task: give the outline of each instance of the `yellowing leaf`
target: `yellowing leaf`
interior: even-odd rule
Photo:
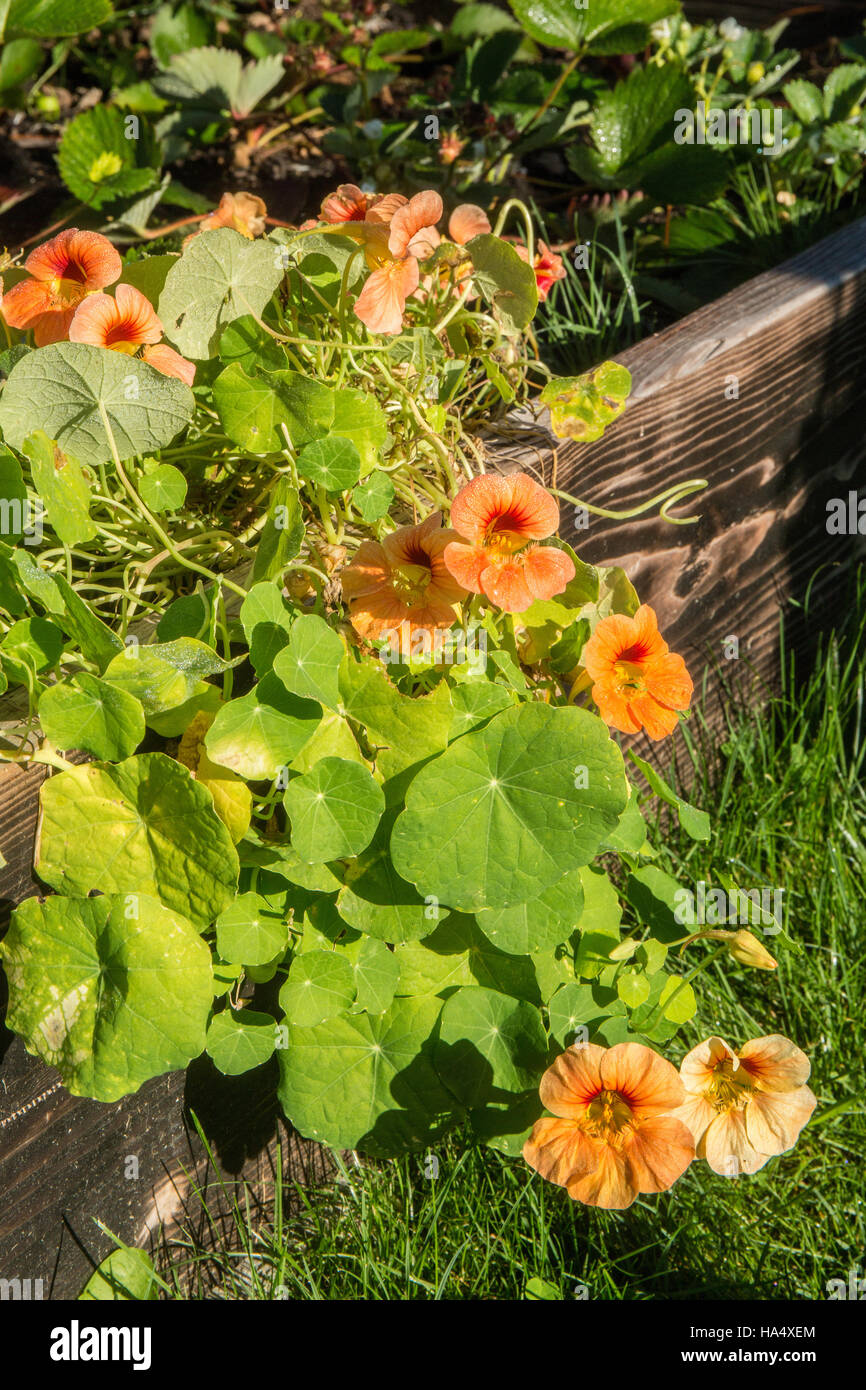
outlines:
[[[581,442],[592,442],[601,437],[606,427],[622,413],[631,388],[631,376],[627,368],[609,360],[582,376],[567,378],[553,378],[542,391],[540,401],[550,409],[551,429],[557,437],[574,439]]]
[[[216,715],[209,711],[199,711],[181,738],[177,753],[178,761],[188,768],[195,779],[210,791],[217,814],[227,828],[235,845],[241,840],[251,824],[252,794],[243,780],[230,770],[211,761],[204,747],[204,739]]]

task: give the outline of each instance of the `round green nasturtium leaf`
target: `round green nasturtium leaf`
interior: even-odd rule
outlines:
[[[278,1052],[280,1075],[278,1095],[286,1115],[301,1134],[339,1148],[361,1148],[368,1152],[387,1154],[418,1147],[429,1140],[434,1123],[453,1109],[453,1100],[442,1087],[429,1060],[429,1043],[442,1003],[437,998],[396,999],[386,1012],[373,1018],[366,1014],[344,1015],[311,1028],[288,1026],[288,1047]]]
[[[423,938],[435,930],[442,919],[443,911],[435,899],[425,901],[409,883],[396,872],[391,856],[389,844],[395,812],[386,812],[380,821],[374,837],[366,849],[346,867],[344,874],[344,886],[338,899],[339,912],[346,922],[361,932],[391,943],[403,942]]]
[[[299,476],[334,493],[342,492],[354,486],[360,478],[361,460],[357,447],[351,440],[333,436],[313,441],[299,451],[297,465]]]
[[[249,641],[249,658],[258,678],[262,678],[272,670],[275,658],[288,642],[288,632],[278,624],[263,621],[256,626]]]
[[[274,660],[274,671],[289,691],[303,698],[315,700],[331,710],[338,710],[341,700],[338,679],[339,668],[346,651],[344,643],[322,618],[314,614],[306,614],[297,618],[292,627],[288,644]]]
[[[599,1004],[590,984],[571,981],[562,985],[553,995],[548,1004],[550,1033],[563,1049],[571,1045],[579,1029],[586,1028],[588,1033],[579,1035],[580,1041],[588,1041],[592,1022],[612,1013],[624,1013],[623,1006],[613,997],[613,991],[605,991],[602,997],[609,996],[611,1003]]]
[[[243,964],[227,962],[215,955],[212,959],[212,965],[214,977],[214,984],[213,989],[214,997],[219,997],[228,993],[235,985],[244,973]]]
[[[63,452],[53,440],[42,429],[34,431],[24,442],[23,451],[30,460],[33,485],[44,504],[46,521],[62,543],[71,547],[94,538],[98,529],[89,516],[92,474],[83,468],[78,460]]]
[[[372,1015],[383,1013],[392,1003],[400,978],[400,964],[396,955],[384,942],[368,936],[362,936],[345,948],[354,972],[357,998],[352,1006],[352,1012],[364,1011]]]
[[[281,952],[288,948],[288,926],[285,919],[268,910],[264,901],[257,893],[249,892],[237,896],[216,920],[217,951],[224,960],[241,962],[245,965],[260,966],[268,964]]]
[[[608,837],[602,849],[611,849],[618,853],[639,854],[646,844],[647,834],[646,823],[638,805],[637,794],[632,786],[628,804],[614,832]]]
[[[540,1012],[530,1003],[485,988],[464,986],[451,995],[443,1007],[438,1036],[434,1051],[434,1064],[441,1079],[464,1105],[475,1107],[497,1097],[496,1092],[521,1093],[537,1086],[546,1063],[548,1044]]]
[[[372,472],[369,477],[355,487],[352,496],[352,504],[356,507],[364,521],[369,525],[380,519],[387,514],[394,499],[395,489],[393,481],[389,474],[378,468]]]
[[[11,452],[0,445],[0,498],[7,502],[2,512],[2,534],[5,544],[15,546],[23,537],[26,531],[32,534],[36,518],[36,509],[29,504],[27,488],[20,463]]]
[[[423,767],[409,787],[404,812],[398,817],[390,840],[394,868],[422,894],[466,912],[511,906],[537,898],[570,871],[590,862],[626,807],[627,787],[622,756],[602,720],[582,710],[529,702],[497,714],[484,728],[467,734]]]
[[[346,1011],[354,1000],[356,991],[354,973],[351,965],[345,957],[334,951],[314,950],[296,956],[292,962],[288,978],[280,990],[279,1001],[288,1021],[305,1027],[318,1024]]]
[[[105,672],[106,681],[136,700],[148,716],[176,708],[185,702],[193,692],[186,673],[147,649],[131,646],[111,660]]]
[[[237,1076],[267,1062],[275,1050],[278,1034],[274,1017],[245,1008],[238,1011],[227,1009],[213,1017],[207,1033],[206,1050],[218,1070],[225,1075]]]
[[[64,771],[43,783],[40,792],[42,818],[35,860],[35,870],[45,883],[64,893],[86,894],[91,891],[151,894],[201,928],[210,925],[234,897],[238,879],[238,857],[229,832],[216,813],[210,793],[193,779],[187,769],[163,753],[144,753],[114,765],[88,764]]]
[[[189,637],[203,640],[207,635],[211,626],[212,608],[212,595],[197,591],[193,593],[182,595],[171,602],[163,613],[157,625],[156,634],[159,642],[173,641],[181,637]]]
[[[664,964],[668,953],[668,948],[666,944],[652,937],[647,937],[639,946],[637,952],[637,959],[643,965],[646,975],[651,977],[657,973]]]
[[[366,767],[366,762],[348,720],[343,716],[326,709],[319,724],[306,744],[289,765],[291,771],[308,774],[320,759],[333,758],[352,761]]]
[[[66,1088],[73,1094],[110,1102],[135,1091],[150,1077],[183,1067],[203,1050],[213,994],[210,951],[187,919],[145,893],[130,892],[86,898],[50,897],[43,903],[31,897],[12,913],[12,923],[1,948],[10,990],[8,1026],[21,1035],[29,1051],[60,1071]],[[79,829],[84,854],[97,852],[100,830],[95,826],[86,833]]]
[[[308,863],[325,863],[338,859],[355,857],[368,846],[373,837],[385,806],[385,799],[381,788],[367,768],[356,762],[328,756],[317,762],[310,771],[291,781],[284,794],[284,803],[291,821],[291,840],[301,859]]]
[[[243,777],[252,781],[273,778],[296,757],[313,733],[321,718],[321,706],[290,693],[271,672],[245,696],[232,700],[220,710],[205,739],[206,751],[213,762],[229,768]]]
[[[453,712],[450,736],[451,741],[486,722],[495,715],[515,704],[516,700],[514,693],[494,682],[485,679],[465,682],[454,687],[451,693]]]
[[[544,998],[537,975],[535,960],[531,957],[510,955],[498,950],[481,932],[474,918],[456,913],[445,917],[424,940],[402,942],[395,947],[401,970],[398,991],[400,995],[440,994],[458,984],[477,985],[536,1004],[542,1003]]]
[[[667,979],[661,992],[659,1003],[664,1017],[670,1022],[679,1025],[689,1021],[694,1015],[697,1009],[697,1002],[692,986],[680,977],[672,976]]]
[[[55,624],[39,617],[21,619],[13,623],[0,641],[0,658],[6,666],[10,676],[21,679],[17,673],[21,667],[32,672],[40,672],[56,665],[63,651],[64,637],[62,630]]]
[[[57,748],[84,750],[105,761],[121,761],[133,753],[145,735],[144,713],[140,702],[130,694],[87,672],[81,672],[68,683],[59,683],[46,689],[40,698],[38,709],[40,723],[46,736]]]
[[[178,705],[158,713],[150,713],[146,715],[146,726],[164,738],[182,738],[200,715],[214,717],[223,704],[220,687],[202,680],[194,686],[192,694]],[[215,770],[211,768],[210,772],[214,780],[218,780],[226,770],[221,768]]]
[[[239,847],[242,857],[242,864],[263,871],[270,877],[301,888],[309,892],[327,894],[337,892],[340,886],[340,878],[328,866],[303,864],[292,846],[287,842],[275,842],[262,839],[255,830],[250,830]]]
[[[472,259],[473,280],[482,295],[498,314],[507,333],[513,337],[522,332],[533,319],[538,305],[538,295],[534,270],[523,260],[509,243],[490,233],[484,233],[472,238],[467,244],[467,250]]]
[[[642,970],[625,969],[618,974],[616,982],[618,996],[627,1007],[631,1009],[637,1008],[646,1001],[650,993],[650,981]]]
[[[602,868],[587,866],[580,871],[584,892],[584,908],[579,925],[579,936],[575,958],[575,974],[586,979],[595,979],[610,963],[610,954],[620,941],[622,914],[622,908],[617,891]]]
[[[205,677],[222,673],[231,666],[239,664],[240,658],[228,662],[205,643],[192,637],[182,636],[172,640],[143,646],[133,642],[111,659],[104,673],[104,679],[114,685],[125,690],[140,701],[147,717],[174,710],[196,695],[205,693],[202,689]]]
[[[579,870],[573,870],[532,901],[508,908],[483,910],[477,914],[478,926],[488,939],[501,950],[516,955],[525,955],[566,942],[574,931],[582,912],[584,900],[582,881]]]
[[[178,510],[184,503],[187,492],[187,482],[181,471],[169,464],[158,464],[153,470],[148,472],[139,480],[138,489],[141,499],[150,511],[158,514]]]
[[[240,607],[239,616],[247,641],[250,642],[256,627],[262,624],[268,624],[282,628],[288,637],[295,616],[283,597],[280,584],[272,581],[262,581],[252,585]]]
[[[0,402],[0,428],[7,443],[19,450],[36,425],[79,463],[91,466],[112,461],[113,453],[102,415],[105,411],[120,460],[153,452],[168,444],[192,419],[195,403],[193,393],[185,384],[124,353],[83,343],[59,342],[28,354],[10,371]]]
[[[158,311],[167,338],[182,355],[196,359],[210,358],[216,354],[223,331],[233,321],[251,314],[259,317],[284,277],[285,269],[277,248],[267,237],[251,241],[230,227],[203,232],[192,240],[169,271],[159,300]]]

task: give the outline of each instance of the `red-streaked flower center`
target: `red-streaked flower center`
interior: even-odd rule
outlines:
[[[531,525],[531,518],[518,509],[511,509],[496,516],[488,526],[485,535],[485,544],[492,542],[500,543],[505,542],[512,544],[514,548],[526,543],[527,537],[527,531]]]

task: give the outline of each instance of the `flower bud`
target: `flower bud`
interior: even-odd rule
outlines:
[[[761,969],[772,970],[778,966],[776,961],[753,933],[742,929],[733,933],[727,946],[732,956],[741,964]]]

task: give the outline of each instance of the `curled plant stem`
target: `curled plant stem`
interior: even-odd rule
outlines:
[[[535,245],[534,228],[527,209],[520,199],[512,198],[507,200],[500,210],[494,230],[494,235],[499,236],[503,227],[512,208],[518,209],[524,224],[526,235],[526,243],[528,262],[530,267],[534,264],[535,254]]]
[[[140,498],[124,470],[104,403],[100,400],[99,409],[119,477],[133,504],[147,521],[170,555],[182,566],[202,575],[216,584],[223,584],[242,599],[246,597],[246,590],[232,581],[227,577],[219,575],[207,568],[185,558]]]
[[[708,486],[707,480],[691,479],[675,485],[634,508],[616,511],[596,506],[554,487],[547,489],[554,495],[574,506],[610,520],[627,520],[644,514],[659,504],[659,516],[675,525],[693,524],[700,520],[700,515],[677,517],[670,515],[670,508],[694,493],[704,489]]]

